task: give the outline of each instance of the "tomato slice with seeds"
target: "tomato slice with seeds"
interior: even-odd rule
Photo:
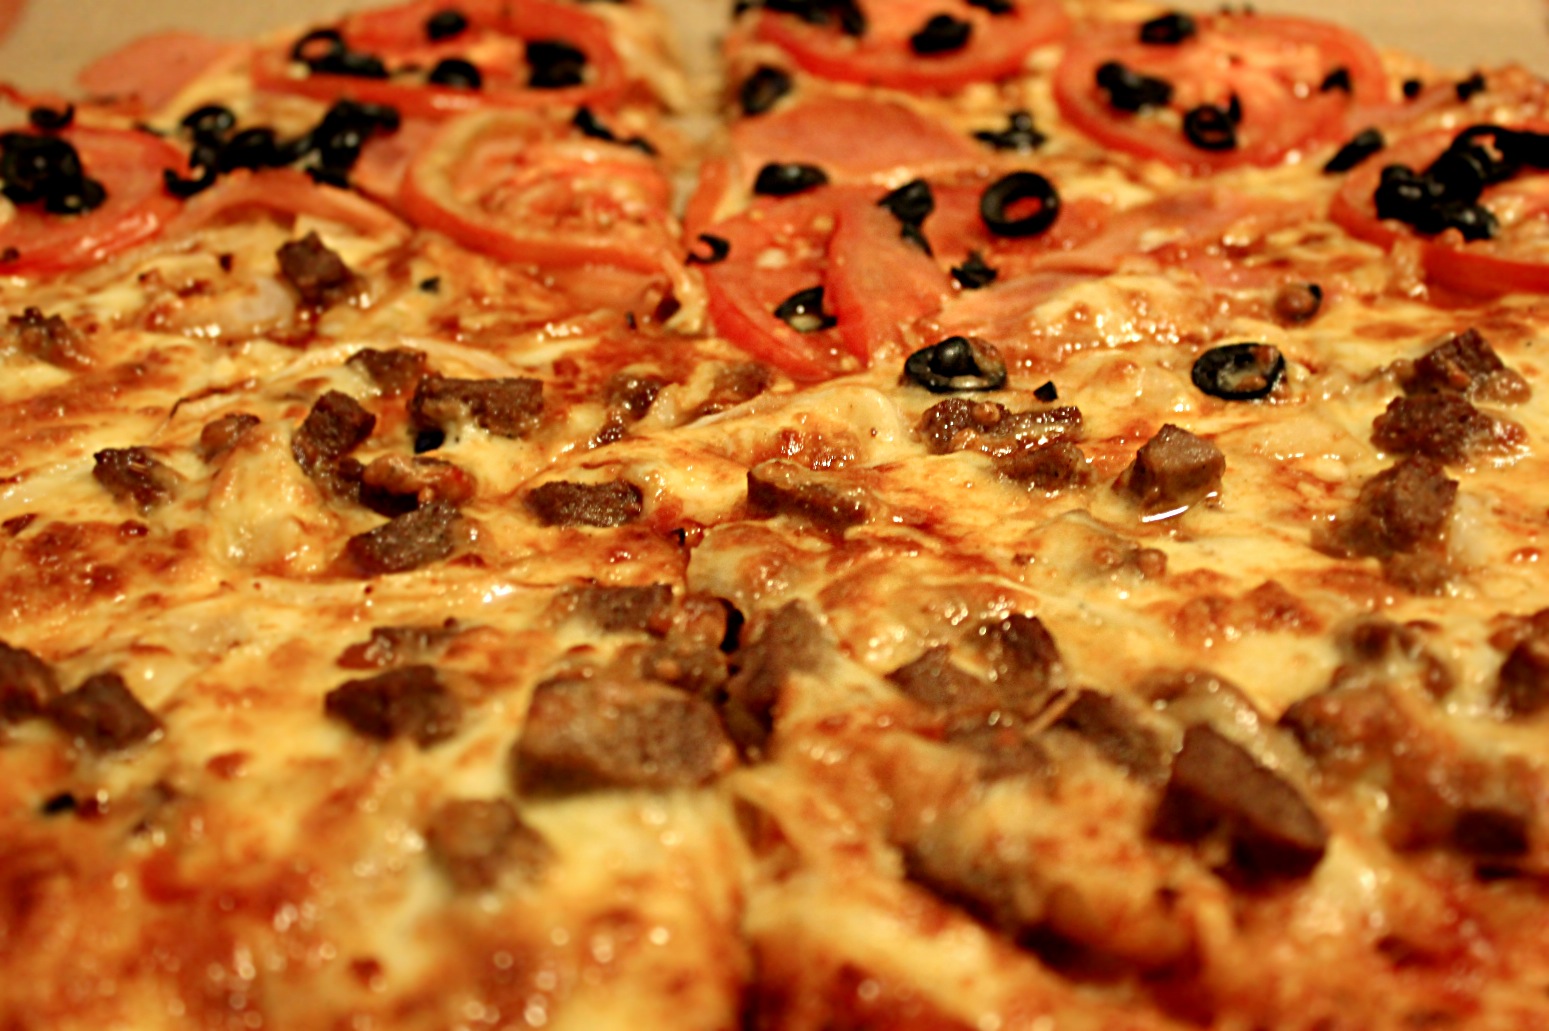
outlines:
[[[87,268],[159,235],[182,205],[164,189],[163,169],[185,170],[185,157],[167,142],[145,132],[75,127],[59,135],[77,149],[85,174],[103,184],[106,196],[101,206],[80,215],[53,215],[34,204],[13,206],[0,228],[0,274],[49,275]]]
[[[1490,297],[1510,292],[1549,293],[1549,173],[1531,172],[1486,187],[1479,200],[1496,218],[1500,227],[1492,239],[1465,241],[1455,229],[1432,236],[1421,235],[1399,221],[1378,219],[1374,198],[1385,165],[1402,164],[1421,172],[1451,144],[1457,132],[1439,130],[1402,141],[1375,155],[1350,173],[1331,204],[1329,217],[1352,235],[1390,250],[1402,241],[1418,248],[1423,268],[1431,282],[1470,296]],[[1549,132],[1549,123],[1518,127],[1540,133]]]
[[[384,79],[314,71],[291,57],[292,39],[257,52],[252,70],[256,84],[266,91],[298,94],[329,102],[341,98],[392,106],[405,115],[440,118],[490,108],[551,108],[587,106],[606,110],[616,106],[628,89],[627,74],[604,20],[582,9],[548,0],[462,0],[455,6],[468,22],[466,30],[441,40],[431,40],[425,28],[429,17],[449,6],[444,0],[412,0],[406,4],[348,15],[338,27],[346,48],[382,58],[390,74]],[[585,54],[582,83],[536,89],[528,84],[527,47],[540,42],[559,42]],[[478,89],[429,84],[425,72],[447,57],[470,61],[484,80]]]
[[[855,0],[867,24],[859,36],[847,35],[836,19],[825,25],[813,25],[794,14],[763,10],[755,12],[754,37],[783,48],[803,70],[826,79],[913,91],[951,92],[976,82],[990,82],[1019,72],[1033,48],[1061,39],[1070,24],[1060,0],[1010,0],[1011,10],[997,15],[963,0]],[[933,19],[945,15],[970,27],[966,44],[942,52],[921,54],[911,46],[911,38]]]
[[[467,247],[503,261],[534,266],[571,268],[598,265],[649,273],[677,274],[681,267],[677,227],[670,214],[671,185],[651,158],[627,146],[582,136],[565,120],[530,113],[489,111],[449,121],[409,167],[400,190],[401,211],[419,226],[439,231]]]
[[[1084,134],[1106,147],[1161,161],[1186,172],[1203,173],[1239,166],[1271,166],[1293,158],[1308,149],[1346,136],[1351,124],[1390,102],[1388,83],[1379,56],[1359,35],[1339,27],[1307,19],[1250,14],[1195,15],[1196,34],[1176,44],[1141,43],[1139,24],[1128,22],[1084,30],[1069,46],[1054,76],[1055,97],[1063,116]],[[1171,97],[1165,106],[1129,111],[1117,109],[1097,81],[1099,69],[1110,62],[1171,85]],[[1235,95],[1241,118],[1231,130],[1236,144],[1226,149],[1206,149],[1189,140],[1182,125],[1186,112],[1207,104],[1228,111]],[[1330,75],[1342,69],[1348,77],[1349,89],[1321,88]]]

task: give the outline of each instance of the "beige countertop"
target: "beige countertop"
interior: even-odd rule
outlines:
[[[10,17],[14,22],[0,46],[0,77],[30,88],[67,89],[75,69],[136,35],[176,27],[229,37],[248,36],[288,24],[316,22],[361,3],[355,0],[88,0],[0,0],[0,26]],[[1327,18],[1358,28],[1379,44],[1412,51],[1440,65],[1459,69],[1515,61],[1549,75],[1549,0],[1336,0],[1257,0],[1258,9],[1298,13]],[[702,49],[726,16],[731,0],[659,0],[674,16],[686,43]],[[1182,7],[1212,6],[1190,1]]]

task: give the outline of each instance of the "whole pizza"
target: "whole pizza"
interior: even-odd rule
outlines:
[[[1522,1031],[1549,1026],[1549,409],[1549,85],[1521,67],[1440,71],[1333,24],[1239,7],[1183,10],[1110,0],[743,0],[716,6],[716,81],[700,84],[661,9],[644,0],[410,0],[244,42],[164,33],[88,66],[73,97],[3,87],[14,112],[0,152],[0,1029],[883,1031]]]

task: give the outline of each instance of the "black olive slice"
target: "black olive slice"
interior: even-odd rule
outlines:
[[[1172,84],[1165,80],[1145,75],[1128,68],[1117,61],[1109,61],[1100,66],[1095,73],[1095,85],[1107,94],[1109,105],[1117,110],[1134,113],[1155,107],[1163,107],[1170,102],[1173,92]]]
[[[816,166],[796,163],[769,163],[760,168],[753,187],[755,194],[782,197],[797,194],[828,183],[826,172]]]
[[[724,238],[709,234],[699,234],[698,240],[704,244],[707,250],[705,254],[690,251],[686,259],[687,264],[702,264],[706,265],[717,264],[725,260],[730,253],[730,242]]]
[[[922,179],[915,179],[890,192],[878,201],[878,206],[885,208],[905,225],[919,225],[935,210],[934,196],[928,183]]]
[[[1060,201],[1054,186],[1048,179],[1037,173],[1025,171],[1011,173],[987,187],[980,199],[980,212],[985,225],[994,235],[1015,238],[1035,236],[1048,230],[1054,223],[1060,211]],[[1014,206],[1027,201],[1038,201],[1038,210],[1021,217],[1013,217],[1010,213]]]
[[[1423,82],[1417,78],[1408,78],[1402,84],[1402,93],[1406,99],[1413,99],[1419,95],[1424,86]]]
[[[44,816],[57,816],[76,811],[78,804],[77,799],[69,792],[61,792],[48,798],[40,805],[39,810]]]
[[[1352,92],[1353,86],[1349,70],[1346,66],[1339,66],[1329,72],[1321,82],[1319,88],[1320,92],[1329,92],[1339,90],[1348,94]]]
[[[528,86],[537,89],[555,89],[581,85],[584,81],[584,71],[587,64],[587,55],[581,50],[560,40],[532,40],[527,43],[525,55],[529,67]]]
[[[1373,127],[1369,127],[1356,134],[1339,149],[1323,167],[1323,172],[1329,174],[1343,173],[1356,167],[1385,147],[1385,140],[1381,132]]]
[[[769,65],[761,65],[743,83],[739,91],[739,101],[744,114],[751,116],[765,113],[792,90],[793,86],[790,76],[780,69]]]
[[[973,133],[976,139],[998,150],[1012,150],[1022,152],[1035,150],[1045,142],[1046,137],[1035,128],[1030,112],[1023,109],[1010,113],[1007,129],[998,131],[983,130]]]
[[[482,75],[478,67],[465,59],[452,57],[443,59],[436,64],[428,76],[428,83],[460,89],[477,90],[483,86]]]
[[[1173,11],[1146,21],[1140,26],[1139,41],[1144,44],[1153,45],[1177,45],[1197,35],[1197,27],[1193,18],[1186,13]]]
[[[797,332],[807,333],[831,328],[837,324],[837,318],[823,311],[824,287],[816,286],[797,292],[785,300],[774,310],[774,314]]]
[[[460,11],[454,8],[448,8],[436,12],[427,19],[424,26],[427,39],[431,41],[440,41],[454,37],[466,31],[469,26],[467,19]]]
[[[962,289],[975,290],[988,286],[998,278],[998,270],[986,264],[980,252],[971,250],[963,264],[951,268],[951,273],[954,279]]]
[[[910,47],[915,54],[925,56],[956,52],[966,47],[971,37],[973,27],[971,23],[954,18],[946,14],[937,14],[929,19],[924,26],[910,37]]]
[[[1193,364],[1191,378],[1194,385],[1207,395],[1229,401],[1257,400],[1268,396],[1283,377],[1285,370],[1285,361],[1278,349],[1268,344],[1248,342],[1218,346],[1203,353]]]
[[[196,141],[221,141],[235,127],[237,120],[235,115],[230,109],[220,105],[211,104],[202,106],[188,113],[180,122],[181,127],[189,131]]]
[[[445,431],[439,428],[432,427],[421,429],[417,432],[413,444],[414,454],[422,454],[439,449],[444,445],[446,437]]]
[[[298,39],[293,45],[290,52],[292,60],[311,65],[315,62],[343,52],[347,49],[342,34],[336,29],[325,28],[310,31]]]
[[[994,346],[977,337],[952,336],[911,354],[905,364],[905,377],[933,393],[948,393],[958,391],[986,391],[998,389],[1006,385],[1007,373],[1005,363]]]
[[[44,210],[52,214],[65,215],[78,215],[96,209],[106,200],[106,190],[100,182],[88,177],[83,177],[74,183],[51,191],[44,197]]]
[[[236,134],[222,146],[216,156],[217,170],[224,173],[240,168],[257,169],[281,166],[288,163],[280,154],[276,133],[272,128],[256,127],[244,130]]]
[[[45,106],[32,107],[28,112],[28,121],[32,127],[45,132],[56,132],[67,128],[74,122],[75,108],[73,104],[67,104],[63,109],[56,109]]]
[[[1183,121],[1184,135],[1193,145],[1203,150],[1215,152],[1229,151],[1237,148],[1237,139],[1234,121],[1228,111],[1216,105],[1202,104],[1185,113]]]
[[[805,22],[815,25],[826,25],[837,22],[844,35],[863,36],[868,25],[865,16],[854,0],[738,0],[734,6],[734,16],[757,6],[772,11],[795,15]]]
[[[1059,396],[1056,386],[1052,381],[1047,381],[1034,390],[1034,397],[1038,400],[1044,403],[1052,403],[1058,400]]]
[[[375,55],[349,50],[339,30],[326,28],[311,31],[298,39],[291,49],[291,58],[307,65],[311,72],[369,78],[387,78],[388,73],[384,63]]]
[[[999,16],[1009,14],[1015,10],[1015,5],[1009,0],[966,0],[969,6],[975,7],[987,11],[990,15]]]
[[[1482,73],[1476,71],[1468,77],[1455,84],[1455,93],[1458,100],[1464,102],[1486,89],[1486,81]]]
[[[205,165],[199,168],[199,175],[193,178],[186,178],[171,169],[164,169],[163,176],[165,188],[169,194],[184,199],[193,196],[215,184],[218,174],[212,165]]]
[[[1242,120],[1243,114],[1240,96],[1234,91],[1230,96],[1226,111],[1227,118],[1234,127],[1240,124]]]

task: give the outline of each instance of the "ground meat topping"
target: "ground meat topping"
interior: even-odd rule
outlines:
[[[315,230],[300,240],[286,242],[277,250],[276,257],[282,278],[294,288],[304,303],[321,308],[325,308],[359,293],[360,280],[345,264],[340,256],[325,245]]]
[[[1512,647],[1500,669],[1495,694],[1496,705],[1508,718],[1527,718],[1537,715],[1549,706],[1549,619],[1540,619],[1533,622],[1536,632],[1530,633]],[[4,689],[0,688],[0,699]]]
[[[397,397],[411,393],[427,373],[427,359],[424,352],[409,348],[395,348],[387,350],[367,348],[352,353],[346,364],[359,369],[377,386],[385,397]]]
[[[485,800],[464,799],[447,802],[435,812],[425,832],[426,843],[431,854],[458,890],[472,892],[493,889],[508,872],[530,879],[539,875],[552,860],[554,852],[542,835],[522,820],[515,807],[505,799]]]
[[[640,419],[648,413],[661,389],[667,385],[667,381],[655,375],[620,372],[611,378],[606,386],[605,403],[609,409],[619,412],[632,421]]]
[[[929,648],[917,659],[889,673],[887,677],[902,693],[933,710],[943,712],[956,710],[981,711],[993,709],[1000,700],[991,685],[951,662],[951,649],[943,644]]]
[[[1460,393],[1469,400],[1499,403],[1516,403],[1528,400],[1532,390],[1520,373],[1507,367],[1488,342],[1474,329],[1469,329],[1443,342],[1412,363],[1397,363],[1398,378],[1405,392],[1411,395],[1434,393]]]
[[[139,447],[105,449],[94,454],[93,476],[116,500],[132,502],[143,514],[173,499],[178,482],[177,474],[153,455],[148,449]]]
[[[1160,839],[1199,842],[1223,833],[1230,846],[1230,859],[1236,871],[1250,880],[1305,876],[1320,862],[1327,848],[1328,830],[1297,789],[1214,729],[1200,725],[1187,729],[1182,748],[1175,759],[1153,829]]]
[[[456,622],[449,619],[445,624],[438,626],[386,626],[373,628],[367,641],[350,644],[336,661],[339,666],[352,669],[384,668],[398,664],[406,659],[423,657],[446,644],[460,632]]]
[[[1285,284],[1274,295],[1272,309],[1277,321],[1283,325],[1295,325],[1307,322],[1317,315],[1321,308],[1323,297],[1323,290],[1315,283],[1298,282]]]
[[[566,481],[551,481],[529,491],[525,500],[528,508],[544,526],[585,526],[603,528],[617,527],[637,520],[643,513],[643,495],[639,487],[626,481],[614,481],[599,483],[582,483]]]
[[[991,782],[1018,776],[1045,777],[1056,767],[1048,752],[1032,733],[1026,722],[1014,719],[990,720],[982,712],[952,721],[946,729],[945,742],[973,753],[979,760],[978,774],[984,781]]]
[[[90,358],[78,333],[58,315],[45,315],[37,307],[26,307],[21,316],[10,316],[6,322],[10,337],[23,352],[42,361],[62,368],[76,370],[84,368],[90,364]]]
[[[1152,439],[1140,448],[1133,463],[1122,472],[1114,488],[1137,501],[1147,516],[1162,517],[1179,512],[1219,493],[1226,465],[1224,455],[1213,443],[1172,424],[1164,424]]]
[[[1077,437],[1081,432],[1083,420],[1080,409],[1069,405],[1015,412],[996,402],[953,397],[932,406],[922,417],[918,430],[933,453],[941,454],[965,450],[977,450],[995,457],[1004,457],[1063,438]]]
[[[828,636],[823,624],[803,603],[792,601],[776,610],[763,621],[748,644],[733,656],[738,670],[727,683],[722,713],[728,732],[748,759],[761,759],[773,730],[776,713],[785,684],[792,673],[815,671],[821,663]]]
[[[568,593],[576,610],[602,631],[611,633],[631,631],[664,633],[670,625],[672,616],[673,590],[667,583],[643,586],[591,586],[576,588]]]
[[[992,675],[1003,698],[1015,707],[1041,699],[1056,683],[1062,671],[1061,657],[1056,643],[1042,622],[1035,616],[1013,614],[1003,619],[986,624],[978,629],[979,641]]]
[[[59,693],[58,679],[52,668],[32,652],[0,642],[0,724],[15,723],[41,715]]]
[[[747,472],[748,509],[754,516],[767,517],[784,513],[806,520],[826,531],[837,533],[866,522],[870,514],[870,503],[864,491],[859,488],[824,482],[820,475],[795,462],[784,459],[775,459],[760,464]]]
[[[110,672],[93,675],[72,691],[52,698],[46,707],[46,715],[58,728],[94,754],[105,754],[124,750],[153,736],[161,729],[161,723],[131,692],[119,674]]]
[[[387,499],[402,499],[401,505],[388,502],[386,514],[396,515],[436,500],[443,500],[457,506],[473,499],[478,486],[472,475],[457,465],[442,459],[394,454],[377,458],[363,469],[360,480],[362,501],[380,512],[383,508],[371,503],[373,497],[385,495]]]
[[[1157,734],[1143,724],[1139,716],[1118,699],[1094,690],[1082,689],[1054,725],[1073,732],[1094,746],[1103,757],[1141,779],[1158,782],[1166,776],[1168,764],[1164,746]]]
[[[237,412],[222,416],[205,425],[202,429],[197,447],[198,454],[206,462],[212,462],[234,447],[247,431],[260,423],[260,418],[249,413]]]
[[[1420,454],[1445,464],[1460,464],[1479,453],[1487,451],[1504,452],[1521,445],[1526,437],[1520,425],[1482,413],[1459,393],[1437,392],[1393,399],[1385,412],[1374,420],[1373,443],[1381,449],[1394,454]]]
[[[673,688],[583,680],[551,680],[537,686],[513,758],[517,791],[524,796],[556,796],[613,788],[664,789],[702,785],[731,767],[733,751],[711,704]]]
[[[1411,551],[1439,539],[1445,529],[1456,498],[1458,483],[1446,477],[1441,465],[1429,458],[1412,455],[1374,477],[1363,486],[1355,502],[1334,524],[1320,544],[1337,554],[1383,558]]]
[[[996,460],[996,470],[1007,478],[1032,488],[1050,493],[1086,485],[1091,475],[1085,454],[1072,442],[1058,440],[1045,444],[1017,450]]]
[[[429,502],[374,529],[351,537],[345,546],[345,553],[360,573],[367,576],[406,572],[449,557],[463,538],[460,514],[451,502],[439,499]]]
[[[717,372],[708,396],[696,411],[699,416],[711,415],[749,401],[765,392],[772,383],[773,377],[769,368],[759,363],[747,362],[725,366]]]
[[[423,749],[454,736],[461,723],[461,704],[441,682],[435,670],[428,665],[411,665],[367,678],[347,681],[327,694],[324,701],[325,712],[330,717],[341,721],[363,736],[382,741],[407,736]]]
[[[349,395],[336,391],[328,391],[317,400],[292,439],[292,453],[297,463],[308,476],[320,485],[339,494],[350,493],[346,478],[340,474],[339,460],[353,451],[369,438],[376,423],[376,418]]]
[[[532,378],[456,379],[431,373],[420,380],[408,409],[416,426],[442,428],[463,421],[470,421],[491,434],[509,438],[524,438],[538,427],[543,411],[543,383]]]

